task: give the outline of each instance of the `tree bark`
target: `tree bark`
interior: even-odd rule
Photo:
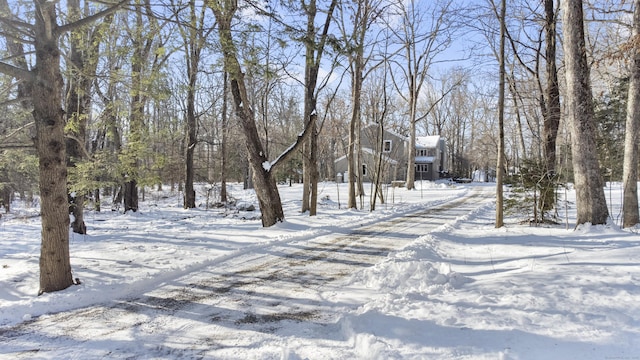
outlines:
[[[640,0],[635,0],[634,3],[635,8],[633,22],[632,43],[633,59],[628,92],[624,154],[623,181],[623,228],[632,227],[640,223],[637,183],[638,181],[638,144],[640,128],[640,51],[638,41],[640,34]]]
[[[304,110],[305,122],[307,126],[311,120],[311,113],[315,111],[316,102],[315,97],[315,87],[317,79],[317,71],[315,57],[315,39],[316,31],[315,20],[317,12],[316,4],[316,0],[311,0],[305,9],[307,13],[307,17],[305,65],[305,89]],[[302,213],[309,211],[310,216],[316,215],[316,205],[311,199],[315,197],[317,200],[317,191],[315,195],[314,193],[317,189],[318,174],[317,155],[317,142],[314,138],[317,134],[315,128],[312,135],[303,146],[303,176]]]
[[[221,157],[221,164],[220,175],[221,181],[220,200],[223,204],[227,202],[227,190],[226,186],[227,168],[227,156],[228,120],[228,74],[225,70],[223,74],[223,98],[221,120],[222,124],[221,125],[222,138],[220,147]]]
[[[500,45],[499,54],[499,87],[498,110],[498,129],[499,133],[497,154],[496,177],[496,212],[495,227],[499,228],[504,226],[504,206],[503,179],[505,171],[505,156],[504,151],[505,145],[504,122],[505,98],[505,82],[506,72],[505,55],[506,21],[506,0],[502,0],[500,14]]]
[[[63,81],[60,70],[60,54],[58,43],[55,3],[40,0],[36,1],[35,34],[36,64],[35,73],[37,80],[33,85],[33,114],[36,125],[36,144],[39,160],[42,231],[42,240],[40,262],[40,286],[39,293],[58,291],[66,288],[73,284],[69,252],[69,222],[67,194],[67,175],[64,127],[64,113],[61,108]]]
[[[70,74],[68,85],[66,108],[68,134],[71,136],[66,139],[68,165],[73,168],[80,160],[84,158],[85,150],[87,111],[90,98],[91,81],[86,77],[84,51],[88,51],[81,42],[85,37],[81,30],[76,29],[70,36],[69,70]],[[86,226],[84,222],[84,194],[75,192],[69,194],[70,204],[70,211],[73,215],[73,221],[71,225],[73,232],[86,235]],[[70,18],[76,20],[80,18],[80,5],[78,0],[68,0]]]
[[[554,175],[556,171],[556,142],[559,126],[561,114],[560,94],[559,89],[558,75],[556,63],[556,18],[554,6],[554,0],[544,0],[545,10],[545,29],[546,33],[545,37],[546,45],[545,55],[546,61],[546,72],[547,82],[545,92],[546,102],[543,115],[544,117],[543,132],[546,167],[548,175]]]
[[[307,25],[306,34],[307,38],[305,42],[306,51],[305,80],[305,101],[304,106],[305,128],[309,130],[310,134],[306,141],[306,145],[303,149],[303,202],[302,211],[309,211],[309,216],[315,216],[317,213],[317,203],[319,174],[318,163],[318,132],[316,124],[317,116],[317,92],[316,90],[320,65],[329,32],[329,27],[332,21],[333,13],[337,5],[338,0],[332,0],[326,13],[325,21],[321,31],[319,40],[316,40],[316,26],[315,21],[317,13],[316,0],[312,0],[304,7],[307,13]]]
[[[183,207],[186,209],[196,207],[196,199],[194,187],[194,155],[197,142],[197,129],[198,121],[195,108],[195,99],[200,60],[200,56],[203,42],[202,35],[202,24],[204,13],[199,21],[196,11],[195,0],[189,2],[190,15],[190,20],[187,26],[181,25],[187,28],[181,31],[183,38],[185,50],[185,60],[187,64],[187,77],[188,81],[187,94],[186,133],[185,168],[185,179],[184,202]]]
[[[144,94],[144,87],[145,65],[150,53],[153,41],[153,37],[144,34],[145,25],[143,19],[143,12],[140,10],[136,12],[136,22],[132,39],[133,45],[133,54],[131,64],[131,83],[130,126],[130,133],[129,140],[126,151],[126,170],[127,172],[124,187],[124,212],[131,211],[136,212],[139,208],[138,190],[137,186],[141,175],[138,168],[140,164],[138,151],[147,145],[143,141],[145,129],[144,120],[144,110],[147,99]],[[144,0],[145,7],[150,7],[150,0]],[[140,6],[143,2],[139,0],[137,2]]]
[[[357,200],[356,196],[361,193],[358,184],[361,177],[361,170],[358,159],[360,155],[360,148],[359,144],[360,140],[361,104],[362,82],[362,74],[361,63],[358,59],[354,59],[353,63],[352,78],[352,92],[351,96],[352,102],[352,111],[350,123],[350,127],[349,146],[347,155],[348,163],[348,175],[349,180],[348,187],[348,208],[357,208]],[[355,190],[358,185],[358,191]]]
[[[197,74],[195,73],[193,61],[191,61],[191,65],[188,72],[189,83],[187,91],[186,136],[185,165],[185,178],[184,201],[183,207],[187,209],[196,207],[195,202],[194,177],[194,156],[196,144],[196,135],[197,121],[195,111],[195,90]]]
[[[104,22],[92,31],[83,26],[73,30],[70,37],[69,69],[68,94],[66,106],[68,137],[66,142],[68,162],[69,166],[76,166],[77,162],[86,159],[86,149],[85,145],[88,119],[91,106],[91,92],[98,61],[98,48],[105,30],[112,21],[113,16],[107,16]],[[86,194],[77,192],[69,195],[72,202],[70,210],[74,217],[71,226],[75,233],[86,234],[87,230],[84,220],[84,205]],[[81,17],[80,0],[69,0],[68,5],[70,18],[77,22]]]
[[[563,0],[564,50],[567,90],[566,100],[567,110],[567,118],[571,128],[572,151],[577,211],[577,225],[588,223],[595,224],[605,224],[609,214],[604,194],[602,177],[599,168],[595,139],[595,122],[590,80],[590,72],[587,60],[584,33],[583,10],[582,0]]]
[[[356,194],[356,184],[357,164],[356,160],[358,147],[356,146],[357,138],[358,140],[357,132],[359,128],[357,125],[357,121],[359,121],[359,103],[352,103],[352,116],[349,128],[349,136],[347,154],[347,158],[348,166],[347,164],[348,180],[348,202],[347,207],[351,209],[357,209]]]
[[[225,70],[229,75],[232,95],[236,114],[240,120],[247,146],[249,164],[253,173],[253,179],[256,194],[262,214],[262,227],[268,227],[284,220],[284,214],[276,182],[272,175],[269,167],[264,165],[269,164],[261,143],[252,110],[249,106],[249,101],[245,86],[244,75],[241,70],[240,64],[237,58],[231,30],[231,22],[237,9],[237,4],[232,0],[223,0],[217,3],[210,4],[218,22],[219,35],[223,53]]]

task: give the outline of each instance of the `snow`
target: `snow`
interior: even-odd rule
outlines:
[[[437,148],[441,138],[439,135],[433,135],[429,136],[420,136],[416,137],[416,147],[421,148]]]
[[[320,183],[318,217],[300,213],[301,185],[280,186],[287,221],[270,228],[260,228],[259,212],[228,209],[182,209],[180,193],[149,191],[139,213],[87,212],[86,219],[89,235],[70,235],[72,274],[82,283],[60,292],[37,296],[40,225],[36,207],[16,200],[11,213],[0,218],[0,359],[28,358],[47,359],[81,358],[150,359],[166,358],[213,359],[640,359],[640,239],[637,228],[622,230],[615,225],[575,227],[574,192],[568,192],[569,225],[529,226],[509,217],[504,228],[494,229],[494,184],[440,184],[416,182],[418,190],[387,188],[387,204],[378,203],[374,211],[346,209],[347,184]],[[606,190],[614,219],[620,212],[621,184],[613,184]],[[258,205],[254,194],[234,184],[229,192],[240,202]],[[197,194],[204,200],[204,186]]]
[[[435,157],[433,156],[416,156],[415,161],[417,164],[430,163],[434,163],[435,161]]]

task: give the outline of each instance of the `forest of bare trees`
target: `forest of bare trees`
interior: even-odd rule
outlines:
[[[557,187],[575,183],[579,223],[605,224],[611,215],[602,190],[607,181],[624,182],[623,226],[638,225],[638,124],[640,117],[640,0],[495,1],[309,0],[274,2],[243,0],[133,0],[111,1],[71,0],[0,0],[0,203],[8,213],[13,199],[39,199],[42,221],[41,292],[57,291],[73,284],[69,265],[68,230],[85,234],[84,209],[100,211],[106,198],[114,210],[137,211],[146,189],[166,187],[183,192],[184,208],[200,207],[194,183],[204,183],[217,190],[215,202],[227,203],[226,182],[240,182],[255,189],[265,227],[284,220],[277,184],[305,183],[301,211],[316,215],[318,181],[335,181],[334,160],[344,155],[348,158],[349,207],[362,208],[365,191],[359,172],[362,167],[360,128],[372,124],[408,138],[406,188],[414,188],[415,136],[440,135],[448,140],[447,176],[465,178],[498,173],[501,180],[533,185],[540,198],[535,207],[541,215],[555,211]],[[376,201],[385,201],[381,192],[374,191]]]

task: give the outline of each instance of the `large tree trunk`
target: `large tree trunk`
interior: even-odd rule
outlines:
[[[588,223],[597,224],[605,224],[609,214],[604,194],[602,177],[599,168],[595,139],[595,123],[590,81],[590,71],[587,61],[584,35],[583,12],[582,0],[564,0],[563,5],[564,45],[567,91],[566,101],[567,109],[567,118],[571,128],[572,150],[574,177],[576,192],[577,218],[577,225]]]
[[[317,152],[317,132],[314,125],[314,130],[311,137],[309,137],[303,146],[303,177],[302,212],[309,211],[310,216],[316,215],[317,187],[318,175]],[[317,76],[317,70],[315,67],[315,50],[314,45],[310,40],[306,44],[305,88],[304,111],[306,127],[312,122],[311,115],[315,110],[316,100],[314,95]],[[307,37],[311,39],[315,38],[315,26],[314,22],[316,13],[315,1],[311,1],[308,9],[307,20]]]
[[[237,9],[237,4],[231,0],[222,0],[221,2],[210,4],[218,22],[219,34],[224,60],[225,71],[229,74],[232,95],[236,113],[241,123],[245,137],[248,155],[249,165],[253,174],[253,179],[256,194],[262,214],[262,226],[268,227],[284,220],[284,213],[276,182],[271,173],[268,160],[259,137],[252,110],[249,105],[249,101],[245,86],[244,76],[235,52],[235,47],[231,31],[231,22]]]
[[[39,162],[42,230],[42,240],[40,262],[40,286],[39,293],[58,291],[66,288],[73,284],[69,252],[69,222],[67,192],[67,175],[64,127],[64,113],[61,109],[63,82],[60,70],[60,53],[55,32],[57,28],[55,2],[36,1],[35,34],[36,64],[35,74],[37,79],[32,87],[33,114],[36,125],[36,144]]]
[[[196,133],[197,121],[195,111],[195,82],[196,74],[189,74],[190,79],[189,83],[190,83],[187,93],[187,114],[186,125],[187,129],[185,163],[185,179],[184,202],[184,209],[195,208],[194,171],[194,156],[196,144]]]
[[[245,136],[249,159],[249,163],[253,174],[253,181],[256,194],[262,214],[262,223],[263,227],[268,227],[284,220],[284,213],[276,182],[269,168],[264,166],[269,163],[262,146],[254,120],[250,108],[243,106],[242,99],[247,97],[240,94],[245,92],[243,87],[244,81],[242,72],[235,73],[230,72],[231,82],[231,88],[236,108],[236,112],[241,121]]]
[[[640,223],[638,203],[638,193],[637,189],[638,175],[638,138],[640,123],[640,49],[638,49],[637,40],[640,35],[640,0],[635,0],[635,5],[633,25],[633,40],[635,40],[635,44],[632,49],[634,55],[629,84],[628,95],[625,139],[624,156],[623,181],[623,227],[632,227]]]
[[[250,168],[253,174],[253,180],[262,215],[262,223],[264,227],[271,226],[284,220],[284,213],[276,182],[272,174],[272,168],[282,163],[299,149],[302,144],[311,136],[314,129],[317,116],[313,111],[310,117],[310,121],[305,128],[302,134],[298,136],[297,142],[290,147],[287,151],[279,156],[273,163],[269,162],[261,142],[257,129],[246,88],[244,75],[237,57],[237,51],[233,40],[231,24],[239,5],[235,0],[220,0],[207,3],[214,13],[218,24],[218,32],[222,49],[224,64],[224,70],[229,73],[232,97],[234,102],[236,114],[240,121],[245,136]],[[333,0],[328,14],[330,15],[338,0]],[[327,34],[329,22],[325,22],[324,34]],[[316,61],[318,67],[320,60],[319,55]],[[322,49],[324,44],[317,46]]]
[[[545,91],[546,104],[544,109],[544,121],[543,130],[546,170],[549,175],[554,175],[556,166],[556,142],[559,126],[561,114],[561,109],[558,77],[556,63],[556,21],[554,5],[554,0],[544,0],[545,10],[546,52],[545,50],[547,83]]]
[[[307,19],[306,39],[305,43],[306,51],[305,57],[306,61],[305,68],[305,101],[304,106],[305,128],[310,129],[310,134],[303,149],[303,199],[302,212],[309,211],[309,216],[315,216],[317,212],[317,203],[319,174],[318,161],[318,133],[316,125],[317,113],[316,114],[317,96],[316,89],[319,69],[330,24],[332,20],[332,14],[337,4],[337,0],[332,1],[328,10],[324,25],[321,32],[319,42],[316,41],[317,30],[315,21],[317,13],[316,0],[311,0],[305,8]]]
[[[125,182],[123,188],[122,193],[124,200],[124,204],[125,212],[130,210],[136,212],[138,209],[138,194],[137,181],[134,179]]]
[[[317,153],[318,151],[316,126],[313,124],[312,134],[307,140],[303,147],[303,185],[302,212],[309,211],[309,216],[315,216],[317,213],[317,187],[319,176]],[[307,127],[312,121],[315,125],[315,114],[311,114],[311,109],[315,109],[315,99],[306,99],[305,110]],[[315,81],[313,86],[315,89]]]
[[[556,173],[556,143],[561,115],[560,95],[556,62],[556,15],[554,7],[554,0],[544,0],[545,12],[545,36],[546,48],[545,52],[546,66],[546,86],[544,93],[542,104],[543,118],[543,143],[545,172],[546,181],[542,182],[540,201],[539,208],[544,216],[545,212],[552,209],[555,205],[556,199],[555,193],[556,189],[554,177]]]

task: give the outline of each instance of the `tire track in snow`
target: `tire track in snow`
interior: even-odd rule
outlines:
[[[480,190],[463,197],[433,207],[378,223],[364,226],[350,233],[321,235],[313,239],[296,240],[272,244],[228,257],[212,265],[200,267],[198,272],[167,280],[164,285],[150,291],[143,291],[140,296],[116,300],[105,304],[40,317],[1,331],[0,338],[13,358],[32,357],[34,352],[53,357],[68,355],[70,350],[76,349],[78,354],[104,356],[118,355],[130,358],[181,354],[188,358],[199,358],[209,351],[237,347],[251,341],[241,337],[256,332],[273,336],[287,321],[321,326],[331,324],[341,313],[361,305],[356,303],[332,303],[325,300],[323,292],[340,290],[340,281],[346,276],[382,261],[389,253],[403,248],[418,238],[444,224],[450,223],[478,208],[493,198]],[[122,345],[112,350],[113,339],[128,339],[115,342]],[[99,339],[111,339],[106,345]],[[139,343],[144,344],[142,352]]]

